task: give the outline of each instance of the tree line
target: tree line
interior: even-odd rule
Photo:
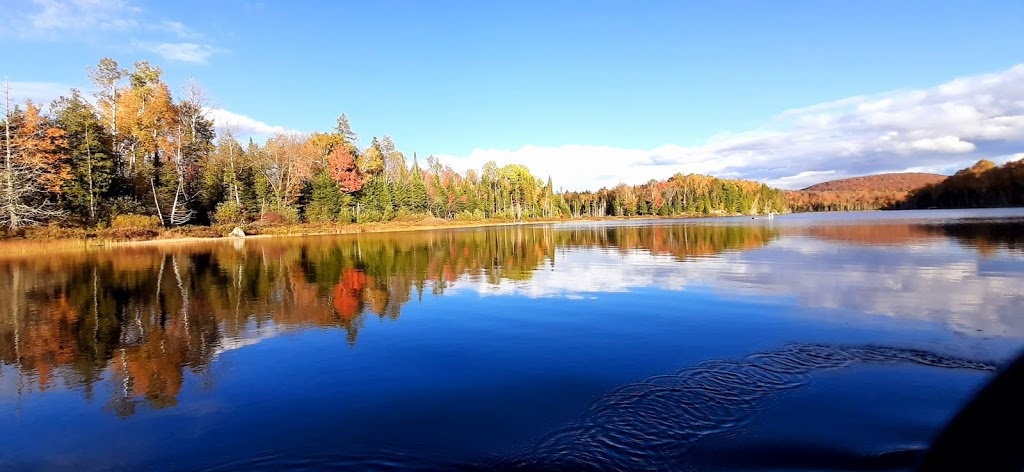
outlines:
[[[159,226],[268,224],[308,222],[378,222],[425,216],[447,219],[513,219],[783,212],[786,207],[783,193],[755,182],[678,174],[664,181],[583,192],[557,192],[550,177],[543,181],[523,165],[487,163],[482,169],[457,172],[431,155],[422,164],[414,152],[411,164],[389,136],[374,137],[363,148],[344,113],[327,132],[276,134],[263,143],[240,141],[228,125],[216,129],[206,92],[192,79],[175,95],[162,77],[162,70],[146,61],[135,62],[129,71],[107,57],[87,71],[96,91],[91,98],[74,89],[45,107],[35,103],[11,104],[9,87],[4,90],[3,134],[0,138],[0,227],[10,232],[33,225],[56,224],[72,227],[103,228],[120,218],[129,225],[149,221]]]
[[[1024,206],[1024,159],[998,166],[989,160],[981,160],[972,166],[958,171],[953,175],[934,183],[925,184],[913,189],[835,191],[831,190],[819,191],[807,189],[799,191],[786,191],[787,206],[794,212],[849,211],[893,209],[971,208]]]
[[[909,209],[944,208],[971,208],[1024,206],[1024,159],[998,166],[989,160],[981,160],[969,168],[963,169],[939,183],[925,186],[910,193],[906,200],[892,207]]]
[[[798,212],[854,211],[877,210],[891,208],[898,205],[906,199],[909,192],[902,190],[872,190],[850,191],[814,191],[803,190],[799,191],[786,191],[787,204],[791,211]]]

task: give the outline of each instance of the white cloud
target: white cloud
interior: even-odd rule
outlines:
[[[178,21],[166,20],[162,20],[156,27],[156,29],[173,33],[178,37],[184,39],[197,39],[202,37],[202,35],[192,30],[186,25]]]
[[[299,131],[280,126],[274,126],[247,116],[231,112],[227,110],[219,108],[210,108],[206,110],[206,116],[214,121],[216,127],[219,133],[224,133],[228,128],[236,138],[241,138],[249,136],[260,138],[265,138],[276,134],[293,133],[298,133]]]
[[[74,86],[65,84],[49,82],[23,82],[9,81],[11,104],[22,104],[27,100],[31,100],[35,103],[44,106],[61,96],[70,96],[70,91]],[[0,83],[0,87],[4,86]]]
[[[142,11],[122,0],[33,0],[30,4],[9,5],[3,29],[25,39],[58,38],[62,35],[71,32],[104,31],[123,31],[137,28],[139,24],[138,15]]]
[[[791,188],[800,187],[801,182],[812,181],[823,181],[833,179],[836,172],[835,170],[829,170],[827,171],[804,171],[792,176],[779,178],[774,181],[773,185],[782,188]]]
[[[34,0],[30,3],[10,6],[0,17],[0,36],[12,36],[24,40],[71,40],[80,41],[85,38],[129,44],[135,49],[157,53],[165,59],[175,61],[202,63],[213,54],[222,51],[209,44],[198,42],[204,36],[181,22],[168,19],[153,18],[144,10],[124,0]]]
[[[205,63],[208,58],[215,52],[215,49],[208,45],[194,43],[183,42],[179,43],[136,43],[137,48],[158,54],[166,60],[197,63]]]
[[[651,149],[632,149],[604,146],[569,145],[554,147],[525,146],[516,150],[475,149],[467,156],[439,156],[457,169],[478,168],[491,159],[500,164],[523,163],[540,177],[553,176],[557,186],[569,189],[594,189],[623,182],[636,185],[652,178],[664,179],[677,172],[755,179],[784,188],[800,188],[824,180],[891,171],[926,169],[947,174],[983,158],[996,160],[1024,148],[1024,64],[1005,71],[957,79],[928,89],[899,91],[869,96],[857,96],[783,112],[770,121],[770,128],[741,133],[728,133],[710,138],[704,145],[689,147],[667,144]]]
[[[974,151],[976,147],[973,143],[966,141],[954,136],[945,136],[937,138],[928,138],[912,141],[909,145],[910,151],[902,150],[905,154],[912,151],[931,151],[947,153],[961,153]]]

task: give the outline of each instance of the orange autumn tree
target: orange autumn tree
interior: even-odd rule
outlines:
[[[151,168],[160,161],[162,155],[172,155],[174,148],[172,141],[173,132],[177,127],[178,114],[168,86],[160,79],[162,72],[160,68],[151,66],[145,61],[139,61],[130,75],[130,86],[118,95],[118,106],[117,125],[122,141],[121,145],[127,162],[126,174],[131,177],[141,174],[151,173]]]
[[[52,194],[59,193],[61,184],[70,176],[66,163],[62,161],[60,151],[66,147],[63,132],[30,101],[26,103],[25,111],[11,105],[9,85],[5,83],[3,105],[4,109],[1,148],[3,152],[0,163],[0,226],[12,230],[43,223],[62,214],[49,198]]]
[[[123,176],[131,182],[139,201],[154,209],[157,216],[164,220],[163,208],[170,207],[165,186],[176,188],[177,178],[165,176],[164,167],[173,167],[173,161],[178,144],[176,140],[180,123],[178,107],[174,102],[168,86],[161,79],[162,69],[150,65],[145,61],[138,61],[129,75],[129,86],[118,94],[117,116],[118,142],[124,161],[121,171]]]
[[[63,153],[67,144],[64,132],[54,124],[50,118],[42,114],[40,108],[31,101],[27,101],[25,110],[22,115],[20,135],[16,138],[22,155],[22,163],[40,170],[40,181],[47,191],[60,194],[63,182],[70,178],[70,168]]]

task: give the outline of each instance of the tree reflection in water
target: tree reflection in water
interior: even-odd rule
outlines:
[[[269,332],[329,326],[344,331],[348,344],[354,346],[366,315],[398,320],[403,306],[428,291],[439,296],[467,275],[497,286],[508,281],[528,281],[536,269],[554,265],[557,248],[598,248],[625,253],[643,251],[684,261],[763,246],[779,236],[778,230],[759,225],[728,226],[695,224],[622,226],[585,225],[572,227],[532,226],[319,238],[247,240],[241,246],[227,241],[190,245],[138,246],[78,253],[0,259],[0,363],[15,370],[18,395],[44,391],[61,382],[92,400],[100,382],[109,382],[113,393],[107,401],[108,409],[122,417],[133,415],[139,407],[162,408],[174,406],[188,371],[202,378],[218,354]]]

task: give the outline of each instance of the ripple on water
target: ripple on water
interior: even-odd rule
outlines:
[[[577,421],[555,431],[520,451],[516,456],[488,464],[488,468],[507,469],[617,469],[621,470],[684,469],[688,468],[687,452],[692,444],[702,438],[735,430],[747,424],[755,412],[778,394],[807,385],[815,371],[847,367],[855,363],[911,363],[931,367],[991,371],[996,369],[996,363],[946,356],[926,351],[879,346],[833,346],[814,344],[790,344],[779,350],[752,354],[738,361],[713,360],[667,375],[659,375],[617,388],[596,400]],[[907,455],[902,453],[881,453],[864,460],[887,462]]]
[[[515,452],[482,462],[468,463],[404,451],[374,451],[363,454],[323,455],[304,457],[285,457],[272,454],[218,465],[207,470],[318,470],[322,469],[397,470],[688,470],[693,467],[689,450],[694,443],[708,436],[740,431],[774,396],[809,384],[813,372],[846,367],[858,362],[876,364],[909,363],[939,368],[991,371],[996,369],[996,363],[947,356],[927,351],[880,346],[832,346],[816,344],[790,344],[779,350],[752,354],[738,360],[711,360],[670,374],[658,375],[616,388],[595,400],[579,418],[545,435]],[[857,463],[870,468],[890,468],[895,464],[910,464],[921,450],[913,448],[867,454],[845,451],[809,451],[804,448],[787,456],[787,445],[770,445],[760,454],[756,445],[726,460],[733,465],[768,467],[800,466],[799,461],[821,456],[833,458],[835,464]]]

